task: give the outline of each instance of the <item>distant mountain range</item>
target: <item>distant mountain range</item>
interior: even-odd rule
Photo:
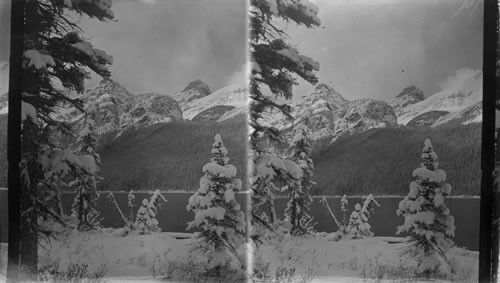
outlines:
[[[313,140],[331,137],[333,141],[345,134],[359,133],[374,128],[397,127],[405,126],[412,127],[429,126],[433,127],[449,123],[467,124],[482,121],[482,71],[476,71],[463,78],[452,86],[426,98],[421,90],[413,85],[406,87],[393,99],[389,101],[382,101],[368,98],[351,101],[345,98],[330,85],[326,84],[318,84],[312,92],[291,103],[293,120],[286,119],[284,115],[278,112],[266,113],[264,122],[286,132],[292,129],[294,125],[306,124],[311,130]]]
[[[459,81],[445,89],[422,100],[421,91],[413,86],[411,91],[404,91],[395,99],[389,103],[397,110],[398,124],[410,126],[435,126],[455,121],[464,124],[482,121],[482,71],[475,71],[464,77]],[[412,101],[404,106],[397,103],[401,101]]]
[[[135,180],[143,176],[152,184],[181,189],[187,186],[174,186],[173,180],[194,179],[185,184],[191,189],[195,187],[199,173],[198,167],[206,162],[208,155],[197,156],[204,152],[204,147],[197,150],[196,156],[189,154],[189,158],[196,160],[182,170],[173,169],[174,175],[162,171],[170,159],[160,158],[161,162],[152,159],[158,158],[156,153],[188,152],[194,143],[201,142],[195,137],[202,134],[204,139],[210,139],[213,131],[218,131],[227,135],[239,134],[243,137],[227,137],[233,153],[238,155],[237,163],[244,165],[244,155],[233,151],[245,151],[246,145],[245,124],[248,107],[248,88],[244,85],[232,85],[213,91],[201,80],[192,81],[180,92],[171,95],[156,93],[132,94],[114,80],[104,80],[96,87],[85,92],[81,97],[88,109],[96,109],[98,132],[102,136],[101,151],[103,158],[103,176],[106,181],[101,186],[119,189],[123,183],[132,188],[136,183],[142,188],[148,187],[144,180]],[[374,129],[386,129],[377,134],[381,141],[388,141],[394,133],[401,134],[407,133],[415,136],[426,133],[425,126],[440,139],[437,143],[445,144],[445,137],[436,134],[442,126],[448,129],[461,129],[463,125],[481,122],[482,115],[482,73],[477,70],[451,86],[435,94],[426,97],[417,86],[408,86],[388,102],[369,98],[349,101],[330,84],[318,84],[312,92],[291,103],[294,120],[288,120],[279,113],[266,113],[263,121],[281,130],[288,136],[295,125],[304,124],[310,128],[316,149],[322,151],[312,157],[317,166],[316,177],[321,185],[322,193],[342,191],[341,187],[327,189],[329,170],[333,166],[349,167],[350,172],[356,172],[356,163],[345,161],[366,149],[358,146],[346,147],[346,144],[355,144]],[[84,120],[84,115],[77,110],[61,107],[57,117],[73,122],[78,128]],[[132,178],[132,171],[121,180],[119,176],[124,168],[119,166],[119,161],[128,164],[139,162],[142,166],[132,166],[138,170]],[[7,94],[0,95],[0,119],[5,127],[7,108]],[[473,157],[477,158],[477,137],[467,137],[467,144],[473,147]],[[0,91],[6,88],[5,71],[9,69],[4,66],[0,71]],[[187,135],[183,145],[178,145],[168,132],[178,135]],[[345,174],[339,186],[351,184],[357,178],[355,173],[352,178]],[[163,149],[161,139],[166,139],[174,151]],[[132,145],[136,156],[141,156],[140,160],[126,157],[131,154]],[[145,136],[155,137],[154,142],[140,142]],[[389,171],[396,164],[377,164]],[[412,142],[411,149],[418,154],[420,145]],[[477,179],[473,176],[466,179],[476,186]],[[379,160],[367,158],[363,161],[371,164]],[[149,154],[139,154],[145,145]],[[160,181],[166,175],[172,182]],[[176,162],[182,162],[182,156],[177,156]],[[378,139],[374,139],[372,146],[377,146]],[[328,151],[334,155],[326,159]],[[211,141],[207,141],[208,154]],[[406,171],[401,171],[398,175],[406,175]],[[6,160],[0,160],[0,164],[6,164]],[[407,146],[401,139],[401,146]],[[466,188],[465,193],[473,193]],[[459,166],[451,164],[454,169]],[[246,171],[242,166],[240,172]],[[398,177],[392,180],[397,183]]]

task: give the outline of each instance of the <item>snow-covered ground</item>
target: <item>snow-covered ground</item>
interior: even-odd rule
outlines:
[[[260,265],[257,269],[266,274],[272,279],[280,278],[284,280],[292,278],[301,282],[372,282],[376,280],[402,279],[410,277],[416,268],[416,260],[403,252],[408,243],[400,238],[378,237],[356,240],[329,241],[330,234],[322,233],[314,236],[294,237],[284,237],[279,239],[265,241],[258,250],[252,252],[255,264]],[[64,271],[72,264],[88,265],[88,273],[90,274],[105,266],[104,282],[174,282],[178,272],[191,272],[194,277],[198,268],[205,265],[206,258],[191,254],[190,249],[194,241],[191,234],[181,233],[156,233],[149,235],[119,236],[109,231],[105,233],[98,232],[74,233],[50,244],[47,249],[39,249],[40,266],[57,266],[57,270]],[[455,273],[448,281],[476,282],[478,274],[478,253],[454,247],[448,255]],[[0,282],[5,282],[7,244],[0,244]],[[152,276],[154,272],[161,275],[156,278]],[[164,277],[170,275],[170,279]]]
[[[405,249],[409,244],[402,239],[382,237],[377,237],[355,240],[328,241],[330,235],[324,233],[323,235],[300,237],[285,237],[278,241],[273,241],[264,244],[254,256],[254,260],[264,266],[268,265],[269,274],[275,274],[281,269],[294,270],[299,280],[309,273],[312,278],[312,282],[357,282],[379,280],[401,280],[405,279],[416,280],[412,275],[416,269],[417,263],[414,258],[404,253]],[[478,253],[459,248],[453,248],[448,255],[455,272],[448,280],[454,282],[460,281],[467,282],[476,282],[478,277]]]
[[[0,243],[0,283],[1,283],[5,282],[6,278],[7,264],[7,250],[8,246],[7,243]]]

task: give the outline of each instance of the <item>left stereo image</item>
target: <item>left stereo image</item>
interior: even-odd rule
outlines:
[[[93,282],[157,280],[183,282],[193,282],[213,278],[227,282],[246,282],[247,209],[246,160],[248,92],[247,83],[247,5],[245,0],[187,1],[75,1],[37,1],[2,1],[0,5],[2,37],[0,51],[0,169],[1,283],[7,278],[14,282],[49,281],[62,282],[88,280]],[[8,243],[8,193],[15,188],[7,188],[7,106],[10,40],[4,40],[4,35],[10,35],[11,8],[24,10],[23,34],[18,44],[22,45],[20,73],[12,74],[12,82],[19,83],[20,110],[9,114],[19,114],[21,121],[20,154],[19,223],[11,223],[10,229],[17,229],[18,239]],[[7,250],[19,252],[8,256]]]

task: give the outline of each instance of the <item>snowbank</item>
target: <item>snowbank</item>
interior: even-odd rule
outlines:
[[[322,233],[315,236],[299,237],[285,237],[282,241],[265,243],[254,256],[254,260],[260,260],[261,264],[269,264],[270,275],[274,275],[279,268],[295,269],[295,273],[298,278],[309,272],[313,277],[312,282],[359,282],[370,279],[384,280],[411,279],[412,274],[416,271],[417,261],[405,252],[409,244],[404,238],[397,238],[377,237],[353,240],[328,241],[330,234]],[[476,282],[478,277],[478,253],[459,248],[452,248],[449,254],[452,266],[456,272],[453,277],[445,279],[455,282],[457,281]]]

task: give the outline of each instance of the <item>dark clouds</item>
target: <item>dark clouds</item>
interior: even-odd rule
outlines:
[[[439,91],[441,82],[454,75],[459,68],[481,69],[482,63],[482,6],[478,0],[464,0],[475,1],[479,4],[459,12],[463,1],[447,0],[431,1],[409,0],[403,1],[391,0],[315,0],[319,9],[323,27],[312,30],[290,26],[289,33],[303,54],[310,56],[321,63],[319,75],[320,81],[326,82],[333,81],[334,87],[347,97],[352,98],[372,97],[385,100],[394,97],[407,85],[414,84],[421,88],[427,96]],[[296,88],[296,93],[302,94],[310,90],[312,86],[302,85]]]
[[[240,71],[246,59],[246,5],[244,0],[164,0],[160,1],[148,0],[139,0],[135,1],[114,1],[113,8],[117,22],[102,23],[94,21],[82,20],[82,26],[96,47],[106,51],[114,57],[114,63],[112,68],[113,78],[134,92],[148,92],[153,91],[167,94],[180,91],[192,80],[203,79],[213,90],[222,87],[232,78],[233,73]]]
[[[2,0],[0,3],[0,62],[8,61],[9,57],[10,43],[10,1]]]

